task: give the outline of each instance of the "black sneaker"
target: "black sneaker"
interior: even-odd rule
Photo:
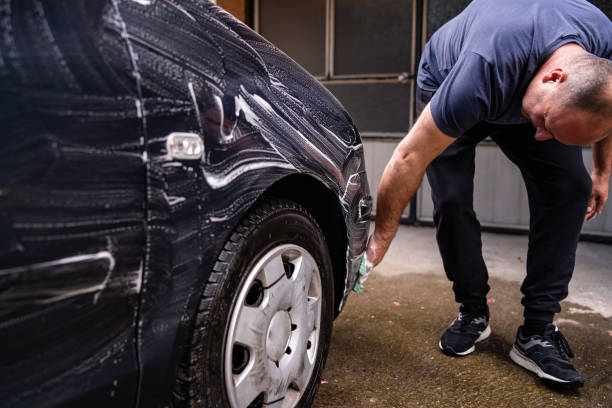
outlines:
[[[546,327],[544,335],[535,335],[528,337],[523,337],[522,332],[522,325],[518,330],[516,340],[510,353],[511,359],[520,366],[536,374],[541,378],[569,388],[581,387],[585,381],[584,377],[577,371],[567,358],[566,355],[571,358],[574,356],[566,339],[554,324],[550,324]]]
[[[487,338],[491,332],[489,324],[489,316],[487,310],[479,312],[460,312],[457,318],[443,334],[439,343],[440,349],[446,354],[452,356],[464,356],[471,353],[475,350],[475,344]]]

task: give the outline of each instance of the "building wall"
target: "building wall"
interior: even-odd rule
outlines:
[[[217,4],[224,9],[237,18],[246,23],[247,15],[247,0],[217,0]]]

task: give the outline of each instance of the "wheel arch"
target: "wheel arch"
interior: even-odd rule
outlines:
[[[344,296],[345,290],[345,281],[347,273],[347,265],[346,261],[348,240],[345,219],[339,200],[336,194],[320,180],[312,176],[304,174],[294,174],[277,181],[266,190],[265,194],[294,201],[307,209],[317,221],[325,236],[332,261],[334,280],[334,318],[339,314],[339,306]]]

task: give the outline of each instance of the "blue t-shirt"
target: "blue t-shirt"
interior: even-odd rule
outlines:
[[[558,47],[571,42],[577,43],[587,51],[597,56],[612,60],[612,22],[603,12],[585,0],[474,0],[464,11],[441,27],[428,42],[422,55],[416,83],[424,90],[436,91],[430,105],[433,118],[440,130],[450,136],[457,137],[479,122],[516,124],[529,122],[521,114],[522,99],[529,83],[540,66]]]

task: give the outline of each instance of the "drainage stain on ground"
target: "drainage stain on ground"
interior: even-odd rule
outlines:
[[[441,353],[438,346],[440,335],[456,316],[458,311],[449,282],[442,277],[410,274],[393,277],[381,277],[374,273],[360,294],[353,293],[339,318],[335,321],[329,355],[323,377],[327,382],[320,385],[313,407],[513,407],[612,407],[612,319],[589,313],[576,305],[563,302],[563,312],[557,316],[558,325],[568,339],[576,356],[572,361],[587,379],[585,386],[577,390],[567,390],[549,386],[511,361],[508,354],[514,341],[517,327],[522,323],[521,295],[518,284],[490,278],[491,337],[477,345],[474,353],[466,357],[452,358]]]

